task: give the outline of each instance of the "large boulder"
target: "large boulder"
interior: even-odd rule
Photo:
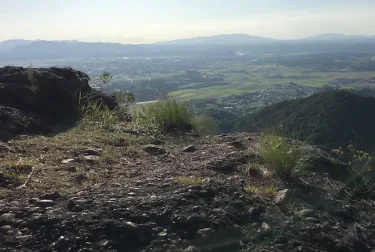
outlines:
[[[80,102],[83,103],[89,100],[100,101],[111,109],[115,108],[118,105],[114,98],[94,90],[88,84],[89,78],[87,74],[70,68],[33,68],[11,67],[0,68],[0,140],[8,138],[12,135],[16,134],[31,133],[44,133],[57,124],[64,122],[73,122],[78,119]]]

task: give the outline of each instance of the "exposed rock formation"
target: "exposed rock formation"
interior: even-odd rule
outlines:
[[[0,69],[0,139],[5,140],[16,134],[32,133],[46,133],[51,131],[51,127],[59,123],[66,122],[72,123],[77,118],[79,111],[79,97],[84,97],[80,102],[85,102],[89,99],[101,101],[111,109],[115,108],[117,104],[114,98],[94,90],[88,84],[89,78],[85,73],[69,68],[42,68],[28,69],[20,67],[5,67]]]

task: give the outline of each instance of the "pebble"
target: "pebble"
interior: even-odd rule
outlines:
[[[198,234],[202,236],[206,236],[214,232],[211,228],[202,228],[204,229],[200,229],[197,231],[197,235]]]
[[[271,228],[269,224],[265,222],[263,222],[261,226],[262,230],[265,231],[270,231]]]
[[[34,203],[38,206],[43,207],[48,207],[52,206],[56,204],[56,202],[52,200],[38,200]]]
[[[45,194],[40,197],[41,200],[50,200],[54,201],[60,198],[62,196],[56,191],[52,193],[49,193]]]
[[[305,217],[305,221],[311,223],[316,223],[320,221],[315,218],[311,217],[307,217],[306,219]]]
[[[5,213],[0,216],[0,225],[14,224],[17,220],[16,221],[15,214],[13,213]]]
[[[314,211],[310,209],[304,209],[299,212],[301,216],[306,217],[310,217],[314,216]]]
[[[182,251],[185,252],[199,252],[200,250],[194,246],[190,246],[186,248]]]

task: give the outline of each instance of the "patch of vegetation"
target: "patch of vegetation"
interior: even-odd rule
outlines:
[[[277,188],[274,186],[264,186],[250,185],[246,185],[244,188],[247,193],[263,196],[268,197],[273,197],[275,196],[277,192]]]
[[[182,177],[178,177],[177,180],[178,181],[183,184],[188,185],[201,185],[203,183],[202,179],[194,176],[180,176]]]
[[[22,160],[17,161],[9,160],[0,160],[1,161],[0,168],[4,170],[9,170],[13,171],[17,173],[29,173],[34,166],[38,165],[38,163],[34,161]]]
[[[104,106],[100,101],[92,102],[94,101],[90,101],[83,104],[80,106],[80,110],[82,117],[82,121],[80,122],[86,125],[91,125],[95,126],[99,128],[108,128],[114,124],[117,120],[118,119],[115,111],[114,110],[110,110],[107,106]]]
[[[145,105],[138,111],[138,119],[140,123],[152,129],[155,129],[163,133],[188,133],[193,132],[199,134],[207,134],[215,132],[215,126],[214,122],[211,118],[200,115],[196,115],[190,111],[188,109],[183,103],[178,102],[174,99],[168,97],[160,99],[156,102]]]
[[[243,171],[246,175],[253,176],[259,176],[266,177],[270,175],[270,173],[266,168],[265,166],[257,162],[252,162],[247,164],[243,167]]]
[[[340,147],[332,150],[332,161],[335,163],[344,163],[350,167],[349,181],[345,181],[350,191],[346,193],[348,193],[352,196],[357,197],[361,197],[370,195],[375,192],[375,168],[374,157],[365,151],[356,149],[352,144],[350,144],[344,148]]]
[[[108,164],[113,164],[117,162],[118,162],[119,158],[113,151],[111,151],[106,150],[102,152],[100,156],[100,160],[105,163]]]
[[[303,169],[307,168],[304,157],[306,154],[303,152],[298,144],[294,143],[289,139],[275,134],[264,134],[260,139],[258,153],[264,160],[268,165],[271,170],[275,172],[278,176],[283,177],[288,177],[297,171]]]
[[[34,166],[38,165],[38,163],[33,161],[23,160],[16,161],[12,160],[4,159],[0,159],[0,187],[18,186],[18,185],[22,184],[22,182],[27,174],[29,174]]]

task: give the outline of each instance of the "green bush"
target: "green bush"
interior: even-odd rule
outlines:
[[[274,172],[278,175],[282,177],[287,177],[297,170],[306,168],[306,166],[301,163],[304,159],[305,153],[301,149],[299,145],[291,142],[288,138],[284,137],[274,134],[266,134],[261,137],[260,141],[260,145],[258,150],[259,154]]]
[[[188,110],[186,106],[182,103],[178,102],[174,99],[167,97],[162,99],[161,99],[156,102],[144,105],[138,112],[138,116],[142,123],[154,128],[164,133],[184,133],[193,132],[199,134],[208,134],[215,131],[214,121],[208,117],[195,115],[195,114]]]

